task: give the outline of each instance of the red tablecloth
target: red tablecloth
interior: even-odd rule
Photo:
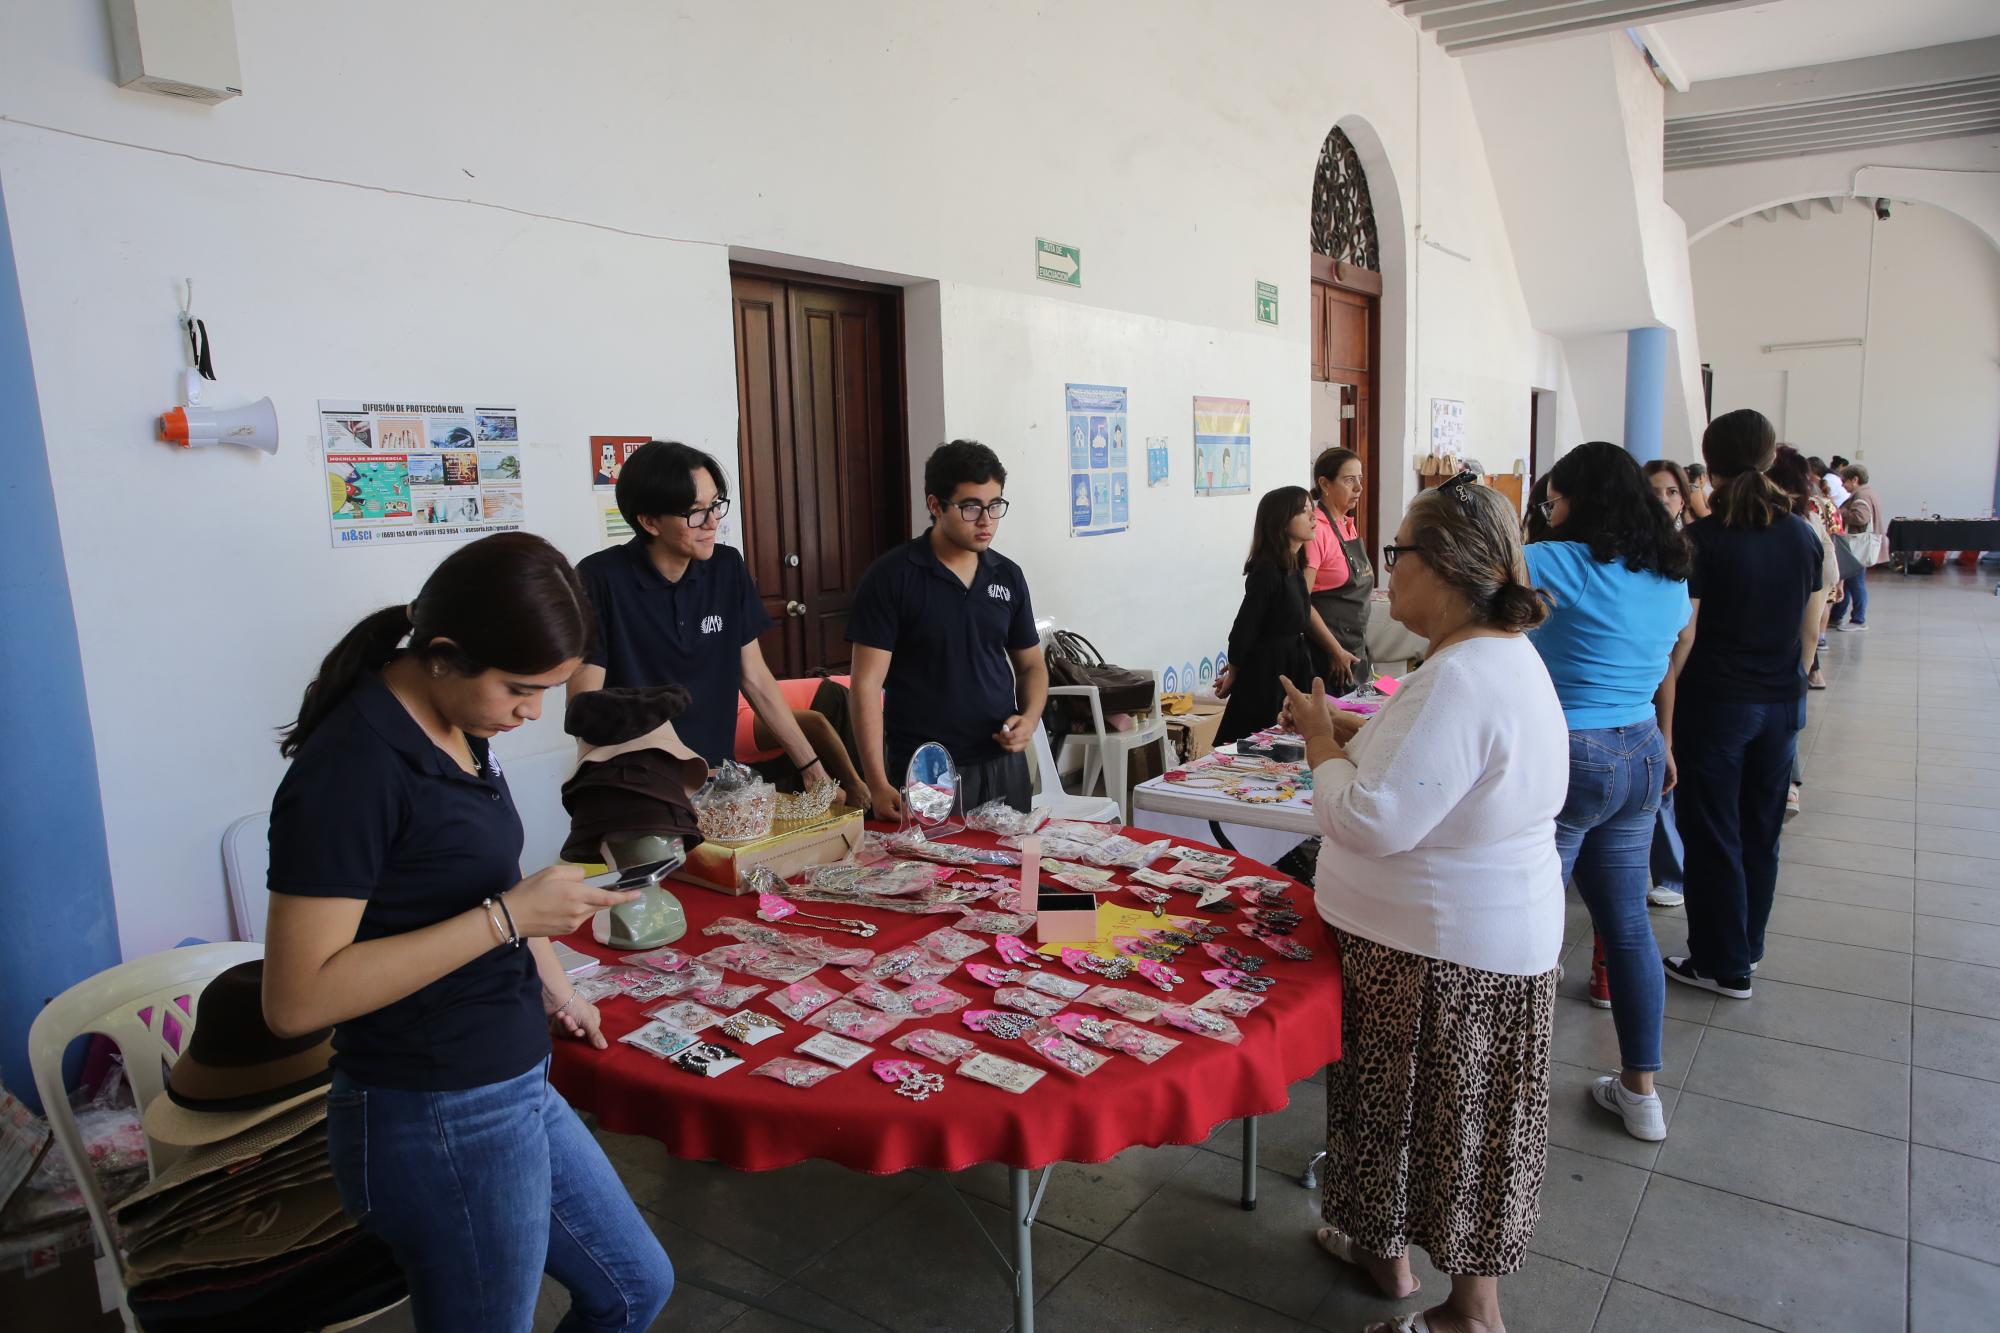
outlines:
[[[698,1078],[615,1039],[643,1024],[640,1003],[622,996],[602,1003],[605,1052],[573,1040],[555,1041],[553,1080],[574,1106],[591,1112],[611,1131],[653,1137],[678,1158],[719,1161],[740,1169],[765,1171],[815,1157],[876,1174],[925,1167],[954,1170],[990,1160],[1028,1169],[1059,1161],[1095,1163],[1133,1146],[1202,1142],[1221,1121],[1274,1112],[1286,1105],[1289,1086],[1339,1056],[1340,982],[1334,943],[1313,908],[1309,889],[1294,884],[1292,904],[1304,919],[1293,937],[1314,950],[1313,962],[1290,962],[1232,927],[1248,918],[1240,910],[1212,918],[1231,927],[1229,943],[1267,958],[1264,973],[1278,979],[1261,1006],[1237,1023],[1245,1038],[1237,1047],[1159,1024],[1181,1046],[1150,1066],[1119,1053],[1088,1077],[1054,1067],[1019,1043],[968,1031],[957,1014],[906,1019],[869,1057],[811,1088],[797,1088],[748,1072],[820,1031],[775,1013],[760,994],[747,1007],[782,1018],[786,1032],[754,1046],[739,1046],[746,1064],[715,1079]],[[971,1037],[979,1046],[1048,1072],[1025,1094],[1009,1093],[947,1071],[937,1063],[888,1046],[898,1033],[924,1025]],[[802,903],[804,910],[873,919],[881,931],[868,941],[829,931],[824,937],[886,951],[957,920],[953,915],[922,916]],[[700,932],[721,915],[754,918],[755,901],[676,883],[689,920],[688,936],[676,946],[694,954],[731,940]],[[910,1058],[946,1075],[945,1090],[919,1103],[898,1095],[868,1068],[874,1058]],[[1184,978],[1172,998],[1189,1003],[1211,989],[1197,974],[1217,964],[1196,947],[1175,965]],[[961,971],[945,983],[973,997],[973,1007],[993,1007],[993,992]],[[587,929],[567,941],[583,952],[615,962],[619,955],[593,942]],[[815,974],[843,993],[853,985],[832,967]],[[1238,857],[1237,874],[1278,875],[1269,867]],[[1157,996],[1160,991],[1135,977],[1116,985]],[[1127,906],[1144,907],[1128,891],[1102,897]],[[1006,966],[990,949],[971,960]],[[957,840],[992,845],[992,839],[974,834]],[[1112,1018],[1099,1008],[1077,1007],[1077,1012]]]

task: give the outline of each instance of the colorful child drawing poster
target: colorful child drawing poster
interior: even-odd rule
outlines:
[[[1194,401],[1194,487],[1197,495],[1248,494],[1251,478],[1250,400],[1195,396]]]
[[[1122,532],[1129,527],[1128,429],[1128,396],[1126,387],[1082,384],[1065,385],[1065,439],[1072,536],[1094,536]]]

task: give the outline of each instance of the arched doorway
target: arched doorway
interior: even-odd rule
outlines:
[[[1383,288],[1381,248],[1366,174],[1348,134],[1334,127],[1324,141],[1315,173],[1310,227],[1312,298],[1313,455],[1334,444],[1354,450],[1364,461],[1366,492],[1358,512],[1363,540],[1374,553],[1379,549],[1381,300]]]

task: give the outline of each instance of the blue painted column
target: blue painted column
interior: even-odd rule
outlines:
[[[0,930],[0,1080],[18,1099],[39,1106],[27,1057],[27,1032],[43,1004],[70,986],[121,961],[101,801],[76,628],[54,504],[50,472],[4,195],[0,188],[0,459],[4,459],[6,518],[0,525],[0,751],[0,869],[7,926]]]
[[[1641,464],[1661,457],[1667,362],[1667,330],[1658,326],[1628,330],[1624,415],[1624,446]]]

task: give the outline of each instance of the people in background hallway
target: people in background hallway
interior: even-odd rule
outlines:
[[[1704,464],[1697,462],[1688,464],[1685,471],[1689,484],[1686,494],[1687,510],[1690,521],[1708,517],[1710,510],[1712,489],[1707,469]]]
[[[1688,588],[1696,609],[1696,635],[1676,689],[1672,742],[1678,774],[1677,815],[1686,851],[1689,952],[1664,960],[1669,979],[1735,998],[1751,997],[1751,974],[1761,957],[1775,890],[1787,785],[1804,715],[1805,672],[1812,658],[1825,590],[1825,549],[1809,522],[1791,512],[1791,497],[1764,475],[1776,454],[1775,432],[1762,414],[1746,408],[1717,417],[1705,431],[1702,451],[1717,485],[1712,515],[1686,528],[1694,561]]]
[[[1662,908],[1680,907],[1684,902],[1684,850],[1676,822],[1674,794],[1669,787],[1664,793],[1656,820],[1650,852],[1650,862],[1653,884],[1647,895],[1649,906]],[[1686,502],[1695,488],[1681,465],[1670,460],[1653,460],[1644,465],[1645,475],[1672,521],[1676,532],[1681,531],[1692,518]],[[1671,725],[1662,728],[1671,736]]]
[[[1848,464],[1842,470],[1842,477],[1850,489],[1850,497],[1842,509],[1845,538],[1860,569],[1844,581],[1844,597],[1833,608],[1831,619],[1834,628],[1846,632],[1865,632],[1868,606],[1867,571],[1882,559],[1886,545],[1886,518],[1882,511],[1879,497],[1870,483],[1868,470],[1862,464]]]
[[[1394,617],[1430,642],[1430,657],[1371,721],[1345,742],[1317,686],[1309,699],[1287,684],[1288,714],[1305,739],[1315,780],[1314,817],[1322,836],[1314,896],[1340,947],[1343,1057],[1328,1069],[1328,1148],[1319,1243],[1338,1259],[1364,1267],[1384,1293],[1399,1300],[1416,1292],[1407,1248],[1420,1245],[1453,1282],[1448,1299],[1427,1314],[1433,1328],[1501,1327],[1498,1278],[1521,1268],[1536,1221],[1547,1150],[1551,1033],[1564,911],[1553,825],[1570,780],[1563,712],[1541,659],[1522,633],[1543,621],[1547,605],[1528,583],[1511,504],[1497,491],[1463,478],[1419,495],[1384,554]]]
[[[1310,601],[1309,633],[1315,670],[1327,680],[1330,689],[1341,690],[1368,682],[1373,677],[1365,643],[1368,608],[1376,577],[1358,530],[1356,511],[1363,494],[1363,464],[1359,455],[1345,448],[1329,448],[1319,455],[1313,467],[1313,534],[1305,550],[1306,578]]]
[[[1822,578],[1828,604],[1839,596],[1838,559],[1835,550],[1834,511],[1829,501],[1819,493],[1819,482],[1811,471],[1808,461],[1789,445],[1778,445],[1766,475],[1787,495],[1792,513],[1805,519],[1820,541],[1822,552]],[[1827,688],[1816,651],[1825,644],[1827,610],[1823,605],[1820,622],[1813,637],[1815,648],[1808,671],[1807,686],[1814,691]]]
[[[942,743],[958,764],[966,809],[1000,798],[1022,812],[1029,809],[1030,785],[1026,754],[1046,703],[1048,679],[1024,574],[1018,565],[990,548],[1009,503],[1003,496],[1007,472],[992,449],[975,441],[957,439],[934,450],[924,466],[925,501],[933,524],[922,535],[876,559],[857,586],[846,635],[854,647],[851,699],[855,732],[874,813],[884,819],[901,815],[900,789],[915,750],[930,740]]]
[[[1525,549],[1530,581],[1552,602],[1549,618],[1529,635],[1548,668],[1568,725],[1569,774],[1567,798],[1555,826],[1564,879],[1572,878],[1589,912],[1603,956],[1623,1073],[1598,1079],[1591,1091],[1596,1104],[1621,1117],[1628,1133],[1647,1141],[1665,1138],[1664,1109],[1652,1083],[1661,1065],[1665,988],[1647,909],[1649,854],[1664,794],[1673,786],[1673,758],[1665,739],[1673,723],[1674,678],[1692,642],[1687,546],[1637,463],[1623,448],[1602,441],[1583,444],[1563,455],[1550,473],[1551,537]]]
[[[426,1333],[525,1333],[533,1321],[544,1270],[572,1293],[562,1330],[644,1330],[667,1302],[674,1276],[666,1255],[596,1141],[548,1079],[551,1031],[605,1048],[595,1007],[577,995],[548,941],[637,896],[587,887],[580,866],[552,866],[516,883],[524,833],[489,738],[539,717],[544,692],[568,681],[592,646],[593,616],[580,581],[560,552],[539,537],[513,532],[477,540],[442,561],[412,602],[379,610],[348,632],[325,658],[279,748],[292,759],[272,808],[264,1011],[272,1031],[290,1036],[333,1025],[335,1053],[326,1127],[333,1174],[344,1209],[388,1246],[408,1278],[415,1325]]]
[[[1304,488],[1289,485],[1269,491],[1260,499],[1244,573],[1244,594],[1227,639],[1231,677],[1226,707],[1214,741],[1221,746],[1275,724],[1284,701],[1279,678],[1311,679],[1311,664],[1306,635],[1312,613],[1305,591],[1306,544],[1313,538],[1315,520],[1310,496]]]

